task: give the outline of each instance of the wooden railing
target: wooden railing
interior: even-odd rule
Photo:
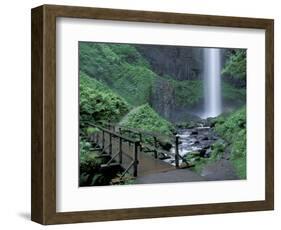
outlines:
[[[185,162],[186,161],[179,153],[179,147],[180,143],[179,136],[175,135],[165,135],[155,132],[151,132],[139,129],[135,129],[129,128],[112,123],[102,123],[103,126],[108,128],[108,129],[119,133],[124,136],[125,135],[138,140],[140,144],[140,151],[149,152],[153,152],[154,158],[158,159],[160,154],[171,156],[175,157],[175,164],[176,168],[179,168],[179,163],[180,159]],[[173,143],[175,148],[175,153],[162,149],[159,145],[163,140],[168,139],[170,140],[172,145]],[[149,144],[145,142],[144,143],[145,137],[150,137],[153,141],[154,142]]]
[[[121,180],[132,167],[133,169],[133,176],[137,178],[138,172],[138,153],[140,145],[140,141],[124,136],[119,133],[114,132],[113,130],[107,129],[99,125],[89,123],[90,126],[98,128],[101,132],[96,132],[92,137],[92,141],[98,144],[101,150],[101,156],[110,156],[110,160],[105,164],[101,166],[103,167],[107,167],[109,166],[116,165],[112,162],[117,161],[117,164],[122,164],[123,162],[123,154],[126,154],[126,157],[130,159],[131,161],[124,171],[120,177]],[[131,145],[133,145],[133,152],[132,154],[128,153],[125,152],[123,148],[123,142],[127,142]],[[118,146],[117,151],[114,152],[112,147],[113,143],[113,138],[118,140]],[[108,136],[108,143],[106,146],[105,135],[106,133]]]

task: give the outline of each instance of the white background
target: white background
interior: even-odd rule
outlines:
[[[149,0],[135,1],[127,0],[75,1],[15,1],[11,0],[2,2],[0,10],[1,20],[0,52],[1,82],[0,86],[1,114],[0,124],[1,136],[1,146],[0,175],[1,179],[0,202],[1,229],[43,229],[43,227],[29,221],[30,211],[30,8],[44,3],[65,4],[119,8],[150,10],[182,12],[191,13],[262,17],[275,19],[275,76],[276,108],[275,118],[281,117],[281,109],[280,105],[281,91],[277,88],[280,84],[281,69],[279,64],[281,51],[279,43],[281,34],[281,20],[279,0],[255,1],[236,0],[230,1],[220,0]],[[261,212],[185,217],[144,220],[119,221],[115,222],[52,226],[47,228],[54,229],[89,229],[98,228],[109,229],[156,228],[167,229],[176,228],[199,229],[246,229],[260,228],[277,229],[280,224],[281,205],[280,194],[281,185],[279,176],[281,172],[280,167],[280,135],[281,128],[280,119],[275,119],[275,163],[276,187],[275,191],[276,197],[276,210],[272,212]]]

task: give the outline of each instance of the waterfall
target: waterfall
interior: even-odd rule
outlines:
[[[212,48],[205,48],[204,51],[204,117],[215,117],[221,114],[222,110],[221,86],[221,68],[220,49]]]

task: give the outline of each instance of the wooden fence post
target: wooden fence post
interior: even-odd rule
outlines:
[[[128,131],[128,134],[131,139],[131,131]],[[127,143],[129,144],[129,149],[131,146],[131,142]]]
[[[154,152],[154,158],[157,159],[158,158],[157,147],[157,139],[154,135],[153,137],[154,141],[154,149],[155,147]]]
[[[140,145],[140,151],[142,151],[142,145],[141,144],[143,140],[142,139],[142,133],[139,133],[139,137]]]
[[[135,142],[134,145],[134,173],[133,171],[134,177],[137,177],[138,173],[138,152],[139,142]]]
[[[104,149],[105,145],[105,139],[104,134],[104,130],[102,130],[102,149]]]
[[[113,134],[109,133],[109,153],[111,156],[112,152],[112,135]]]
[[[176,168],[179,168],[179,136],[176,136],[175,143],[175,162]]]
[[[99,133],[96,133],[95,136],[95,140],[96,146],[99,146]]]
[[[119,137],[119,163],[122,164],[122,137]]]

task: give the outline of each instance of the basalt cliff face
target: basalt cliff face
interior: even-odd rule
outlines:
[[[152,69],[159,77],[153,85],[149,102],[154,109],[165,118],[174,122],[184,121],[188,114],[192,113],[196,110],[202,109],[202,92],[203,88],[202,86],[203,62],[202,64],[203,56],[203,49],[190,47],[170,46],[162,46],[148,45],[144,46],[140,45],[135,45],[137,49],[141,54],[149,63]]]
[[[169,75],[171,77],[176,80],[182,81],[187,80],[202,80],[203,78],[204,65],[203,62],[203,48],[196,47],[176,46],[144,45],[134,45],[137,49],[142,55],[150,64],[154,72],[161,76]],[[224,65],[228,55],[227,51],[231,53],[231,49],[221,49],[221,60],[222,66]],[[240,85],[244,88],[242,81],[232,80],[233,85]]]
[[[160,114],[165,118],[169,120],[173,120],[174,116],[174,112],[176,108],[175,93],[175,88],[171,85],[169,81],[166,81],[161,79],[157,79],[151,93],[150,102],[151,106]]]
[[[165,46],[145,45],[147,46],[136,45],[138,50],[149,62],[156,73],[161,76],[166,75],[170,76],[176,80],[197,80],[202,79],[202,49],[198,48],[186,47]]]

